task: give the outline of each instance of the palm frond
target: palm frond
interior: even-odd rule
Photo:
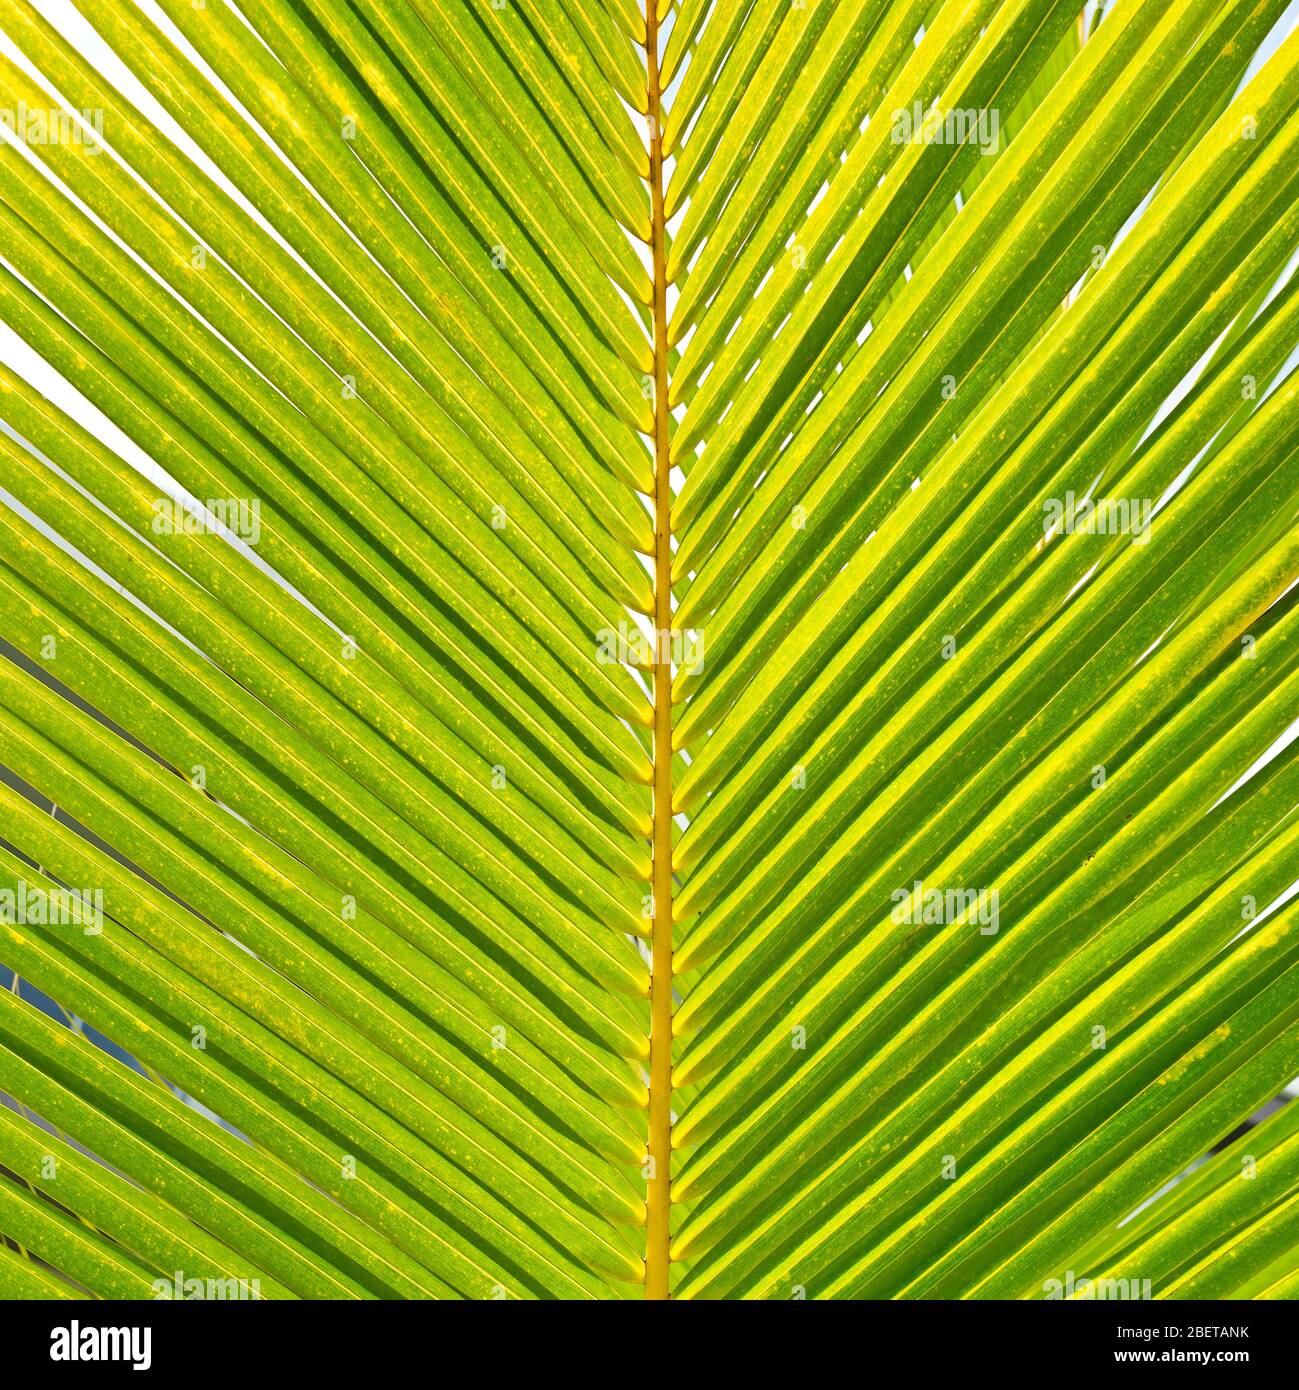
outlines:
[[[1299,39],[1282,0],[894,0],[890,3],[370,0],[87,8],[74,24],[6,0],[0,107],[11,113],[0,185],[0,309],[14,348],[0,367],[0,904],[0,1234],[0,1291],[14,1297],[154,1298],[214,1280],[269,1298],[873,1298],[1293,1298],[1297,1286],[1299,940],[1286,902],[1298,876],[1299,295]]]

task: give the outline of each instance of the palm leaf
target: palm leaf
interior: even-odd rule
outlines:
[[[1299,945],[1286,904],[1299,865],[1298,608],[1299,42],[1279,0],[776,3],[412,0],[87,9],[75,27],[5,0],[0,106],[13,115],[0,184],[0,309],[12,340],[0,377],[0,806],[0,1289],[12,1297],[152,1298],[220,1286],[267,1298],[792,1298],[1294,1297]]]

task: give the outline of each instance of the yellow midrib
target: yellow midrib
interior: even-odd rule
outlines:
[[[646,1299],[667,1300],[669,1293],[672,970],[672,730],[670,644],[657,638],[672,627],[671,594],[669,412],[664,202],[663,198],[661,96],[659,76],[657,0],[646,0],[646,46],[650,145],[651,245],[653,261],[655,506],[655,601],[653,861],[653,892],[649,1114],[648,1150],[650,1162],[646,1223]]]

